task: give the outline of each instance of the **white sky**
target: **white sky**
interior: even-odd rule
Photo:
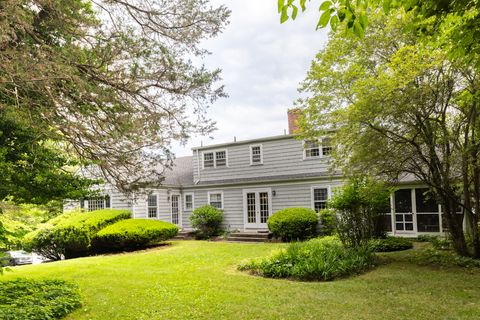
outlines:
[[[213,0],[213,5],[225,3],[231,11],[230,23],[221,35],[205,42],[203,47],[213,53],[205,59],[206,66],[211,69],[218,68],[222,69],[222,82],[229,97],[217,100],[212,107],[208,109],[208,116],[217,122],[217,130],[209,137],[193,137],[186,146],[174,145],[173,150],[177,157],[191,155],[191,148],[201,144],[206,145],[233,141],[234,136],[239,140],[250,139],[282,134],[287,127],[287,110],[299,96],[297,90],[300,81],[304,79],[314,56],[325,44],[327,39],[327,30],[314,31],[319,13],[313,6],[295,20],[280,24],[276,0],[259,0],[255,1],[235,0]]]

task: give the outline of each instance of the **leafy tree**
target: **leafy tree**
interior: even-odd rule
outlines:
[[[200,40],[218,35],[226,24],[229,12],[224,6],[212,9],[206,0],[158,0],[152,1],[124,0],[5,0],[0,3],[0,110],[10,109],[26,130],[31,130],[42,137],[42,141],[54,141],[83,160],[93,161],[102,176],[123,191],[130,191],[150,181],[161,181],[162,169],[171,165],[173,156],[168,149],[172,140],[186,141],[192,133],[209,133],[214,127],[214,123],[205,117],[206,108],[216,99],[225,95],[222,87],[215,84],[219,78],[219,70],[210,71],[194,64],[192,60],[200,61],[208,52],[199,47]]]
[[[480,244],[478,236],[478,215],[480,207],[479,187],[480,179],[480,150],[478,97],[479,81],[475,69],[459,60],[452,61],[443,50],[420,43],[415,32],[406,32],[405,28],[415,19],[415,13],[397,10],[395,15],[385,17],[381,12],[371,16],[370,24],[361,43],[353,36],[342,37],[338,34],[332,36],[326,49],[318,54],[301,90],[312,93],[310,97],[300,103],[308,105],[302,126],[305,137],[317,136],[334,127],[333,140],[340,147],[335,150],[336,164],[342,167],[349,173],[366,173],[395,180],[404,178],[407,173],[428,185],[436,199],[442,204],[444,216],[454,241],[456,251],[462,255],[469,255],[461,223],[456,219],[458,208],[462,208],[470,222],[469,230],[474,240],[474,257],[480,257]]]
[[[360,178],[356,177],[351,179],[346,185],[336,191],[328,203],[329,208],[334,209],[337,213],[335,219],[336,230],[343,244],[349,247],[357,247],[365,245],[373,238],[378,238],[384,236],[384,216],[389,210],[389,201],[391,190],[384,182],[375,181],[369,178],[362,177]]]

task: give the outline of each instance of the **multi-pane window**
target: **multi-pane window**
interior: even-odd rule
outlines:
[[[204,153],[204,166],[205,168],[210,167],[214,167],[214,153],[212,152],[208,153]]]
[[[178,225],[179,223],[179,215],[180,211],[179,206],[179,200],[180,196],[178,195],[172,195],[171,198],[171,219],[172,223]]]
[[[215,151],[203,153],[203,166],[204,168],[225,167],[227,166],[227,152],[224,150],[220,151]]]
[[[252,146],[250,147],[251,159],[251,163],[252,165],[257,164],[262,164],[263,162],[262,150],[262,146],[260,145],[255,145],[257,146]]]
[[[314,210],[317,212],[327,207],[328,193],[328,189],[326,188],[313,188],[313,202]]]
[[[324,138],[321,140],[321,144],[318,140],[306,141],[304,143],[304,154],[305,158],[314,158],[326,156],[330,156],[332,152],[332,149],[331,142],[330,138]]]
[[[185,196],[184,200],[185,210],[192,210],[193,208],[193,194],[185,194]]]
[[[148,218],[157,218],[158,212],[158,200],[157,195],[151,194],[149,194],[147,200],[147,204]]]
[[[304,143],[305,157],[306,158],[320,157],[320,146],[318,142],[319,141],[307,141]]]
[[[219,209],[222,209],[223,207],[223,197],[221,192],[211,192],[213,193],[209,193],[209,203],[210,205]]]
[[[329,138],[326,138],[322,139],[322,155],[325,156],[329,156],[332,152],[331,139]]]
[[[219,152],[215,152],[215,160],[216,158],[215,165],[217,167],[226,166],[226,151],[217,151]]]
[[[103,197],[98,197],[82,199],[80,202],[80,206],[83,210],[86,206],[88,211],[93,211],[108,208],[110,208],[110,197],[107,195]],[[86,205],[85,204],[86,201]]]

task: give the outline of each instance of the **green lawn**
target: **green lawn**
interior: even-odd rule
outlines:
[[[40,265],[16,267],[13,272],[7,272],[4,279],[20,276],[37,278],[52,277],[66,279],[79,284],[84,298],[84,306],[70,315],[70,319],[292,319],[480,319],[480,271],[469,272],[459,268],[444,269],[418,266],[398,261],[383,265],[368,273],[357,277],[332,282],[312,283],[267,279],[247,275],[236,270],[236,266],[241,260],[267,255],[281,244],[239,244],[219,242],[179,241],[169,246],[133,253],[83,258]]]

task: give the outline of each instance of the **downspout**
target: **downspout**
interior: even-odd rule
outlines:
[[[199,151],[197,148],[196,152],[197,168],[197,180],[193,182],[195,183],[193,184],[197,184],[199,183],[201,179],[200,174],[200,168],[199,155]]]

